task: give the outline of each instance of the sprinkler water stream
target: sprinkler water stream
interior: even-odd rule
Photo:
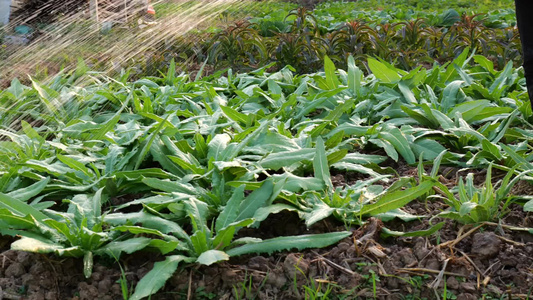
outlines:
[[[251,0],[203,0],[181,1],[158,0],[151,3],[155,6],[168,3],[173,3],[172,12],[158,18],[148,26],[141,28],[131,26],[132,22],[121,24],[126,30],[121,30],[119,34],[111,34],[107,36],[102,34],[102,24],[119,23],[116,15],[100,19],[97,25],[90,16],[90,11],[88,7],[61,19],[41,31],[40,35],[28,44],[8,53],[6,57],[0,59],[0,78],[9,79],[30,72],[34,72],[36,68],[45,66],[52,61],[66,57],[75,62],[77,57],[81,57],[89,64],[93,61],[106,68],[98,71],[108,72],[116,70],[132,59],[148,51],[157,51],[156,46],[169,42],[174,42],[177,37],[182,36],[195,28],[212,26],[223,11],[231,7],[235,11],[244,5],[250,6]],[[25,23],[30,17],[25,20],[13,20],[5,28],[5,32],[12,32],[14,26]],[[142,6],[129,10],[128,15],[134,16],[144,12],[146,7]],[[70,66],[63,66],[65,73],[71,68],[75,67],[75,63]]]
[[[131,61],[148,53],[158,53],[157,46],[175,42],[180,37],[194,29],[200,29],[215,25],[222,12],[230,8],[236,12],[246,5],[248,8],[261,2],[250,0],[161,0],[150,2],[157,7],[163,7],[172,9],[161,12],[161,16],[157,16],[156,22],[149,22],[149,25],[138,26],[133,17],[127,23],[117,24],[117,16],[109,15],[105,18],[100,18],[98,24],[91,16],[89,5],[84,9],[80,9],[76,12],[61,18],[41,31],[38,37],[34,38],[28,45],[20,46],[13,46],[14,50],[8,51],[2,55],[0,51],[0,81],[5,85],[14,78],[18,78],[23,82],[35,77],[35,73],[39,70],[45,74],[40,74],[39,82],[46,84],[57,72],[68,73],[75,69],[77,59],[82,58],[92,70],[107,74],[115,73],[125,66],[131,66]],[[14,19],[4,28],[5,32],[14,32],[17,25],[24,24],[29,20],[38,16],[34,15],[21,20]],[[117,26],[123,27],[106,35],[102,33],[102,24],[110,22]],[[128,12],[130,16],[138,16],[145,12],[146,6],[141,5]],[[63,106],[62,99],[54,99],[49,102],[56,106]],[[9,107],[0,107],[0,111],[6,111]],[[20,119],[25,116],[21,116],[14,123],[20,124]]]

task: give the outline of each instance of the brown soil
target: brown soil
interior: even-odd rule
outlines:
[[[448,295],[453,294],[459,299],[479,299],[484,296],[498,297],[508,293],[513,299],[525,299],[533,286],[533,234],[511,230],[505,226],[533,227],[533,215],[524,213],[520,205],[511,205],[511,211],[503,218],[501,227],[489,225],[470,231],[474,226],[462,226],[450,221],[435,235],[425,238],[379,238],[379,230],[384,223],[371,218],[363,228],[352,228],[354,235],[329,248],[308,250],[297,253],[279,253],[269,256],[246,256],[234,258],[226,263],[208,267],[189,266],[178,271],[152,299],[303,299],[310,294],[305,287],[324,293],[329,289],[331,294],[324,299],[354,299],[361,298],[396,299],[435,299],[442,297],[445,284]],[[120,266],[111,259],[97,258],[92,276],[88,280],[83,277],[81,260],[7,250],[10,238],[0,238],[0,299],[122,299]],[[344,230],[344,226],[333,220],[324,221],[307,230],[294,213],[280,213],[264,221],[256,234],[263,238],[286,235]],[[128,286],[133,286],[163,257],[149,253],[138,253],[121,258]],[[436,202],[412,202],[404,210],[419,215],[433,215],[444,207]],[[392,221],[385,224],[390,229],[400,231],[412,231],[429,228],[429,220],[410,222]]]

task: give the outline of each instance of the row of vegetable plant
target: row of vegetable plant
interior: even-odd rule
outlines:
[[[467,48],[476,49],[478,53],[493,61],[496,69],[503,69],[508,61],[513,61],[516,67],[520,64],[521,47],[517,29],[506,25],[499,28],[489,28],[484,23],[488,16],[483,15],[455,14],[449,11],[443,13],[440,17],[443,23],[436,27],[431,20],[421,19],[407,20],[393,23],[367,22],[363,19],[355,18],[346,22],[336,23],[330,28],[324,29],[315,13],[299,7],[289,12],[283,20],[271,20],[267,18],[257,18],[246,21],[239,21],[216,33],[204,33],[193,38],[186,36],[170,45],[162,45],[159,52],[146,66],[139,66],[140,74],[165,68],[171,59],[184,64],[191,61],[206,61],[217,70],[229,67],[237,71],[250,71],[271,62],[276,62],[279,68],[289,64],[300,74],[314,72],[323,69],[323,56],[328,55],[339,67],[346,68],[347,56],[354,56],[357,65],[365,71],[369,71],[365,64],[367,55],[379,57],[400,68],[408,71],[424,63],[428,69],[435,61],[442,64],[455,58]]]

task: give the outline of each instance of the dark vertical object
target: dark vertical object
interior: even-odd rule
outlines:
[[[516,12],[518,27],[522,44],[523,56],[523,65],[525,72],[526,82],[531,104],[533,109],[533,0],[515,0]]]

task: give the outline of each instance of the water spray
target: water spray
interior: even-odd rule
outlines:
[[[137,60],[142,60],[145,53],[158,53],[160,46],[170,45],[194,29],[204,29],[215,24],[222,12],[230,8],[239,12],[245,5],[249,7],[257,1],[243,0],[200,0],[171,2],[167,0],[152,1],[149,5],[134,5],[119,7],[107,7],[107,12],[100,6],[93,4],[99,1],[91,0],[92,5],[80,8],[72,14],[61,17],[42,32],[27,45],[12,47],[16,50],[8,51],[7,56],[0,60],[0,77],[6,86],[15,77],[25,84],[45,86],[58,74],[72,74],[76,68],[76,59],[81,58],[92,72],[98,72],[99,76],[114,76]],[[59,94],[43,91],[41,97],[47,104],[47,109],[52,117],[58,108],[62,106],[68,97],[59,98]],[[48,6],[37,10],[36,14],[13,20],[3,29],[7,32],[13,32],[16,25],[29,23],[44,9],[52,9]],[[153,7],[163,6],[173,3],[172,12],[159,12],[155,20],[145,20],[142,15],[154,16]],[[14,120],[1,124],[4,129],[16,130],[20,128],[20,121],[29,116],[25,113]],[[11,109],[19,104],[15,102],[7,106],[0,103],[0,112],[15,114]],[[112,33],[105,35],[105,26],[116,27],[112,30],[120,30],[119,34]],[[82,86],[95,83],[95,77],[90,81],[70,83]],[[35,73],[40,70],[42,74],[36,79]],[[195,35],[187,35],[194,39]],[[135,18],[139,22],[132,22]],[[119,0],[117,3],[126,3]],[[56,91],[62,89],[55,87]]]

